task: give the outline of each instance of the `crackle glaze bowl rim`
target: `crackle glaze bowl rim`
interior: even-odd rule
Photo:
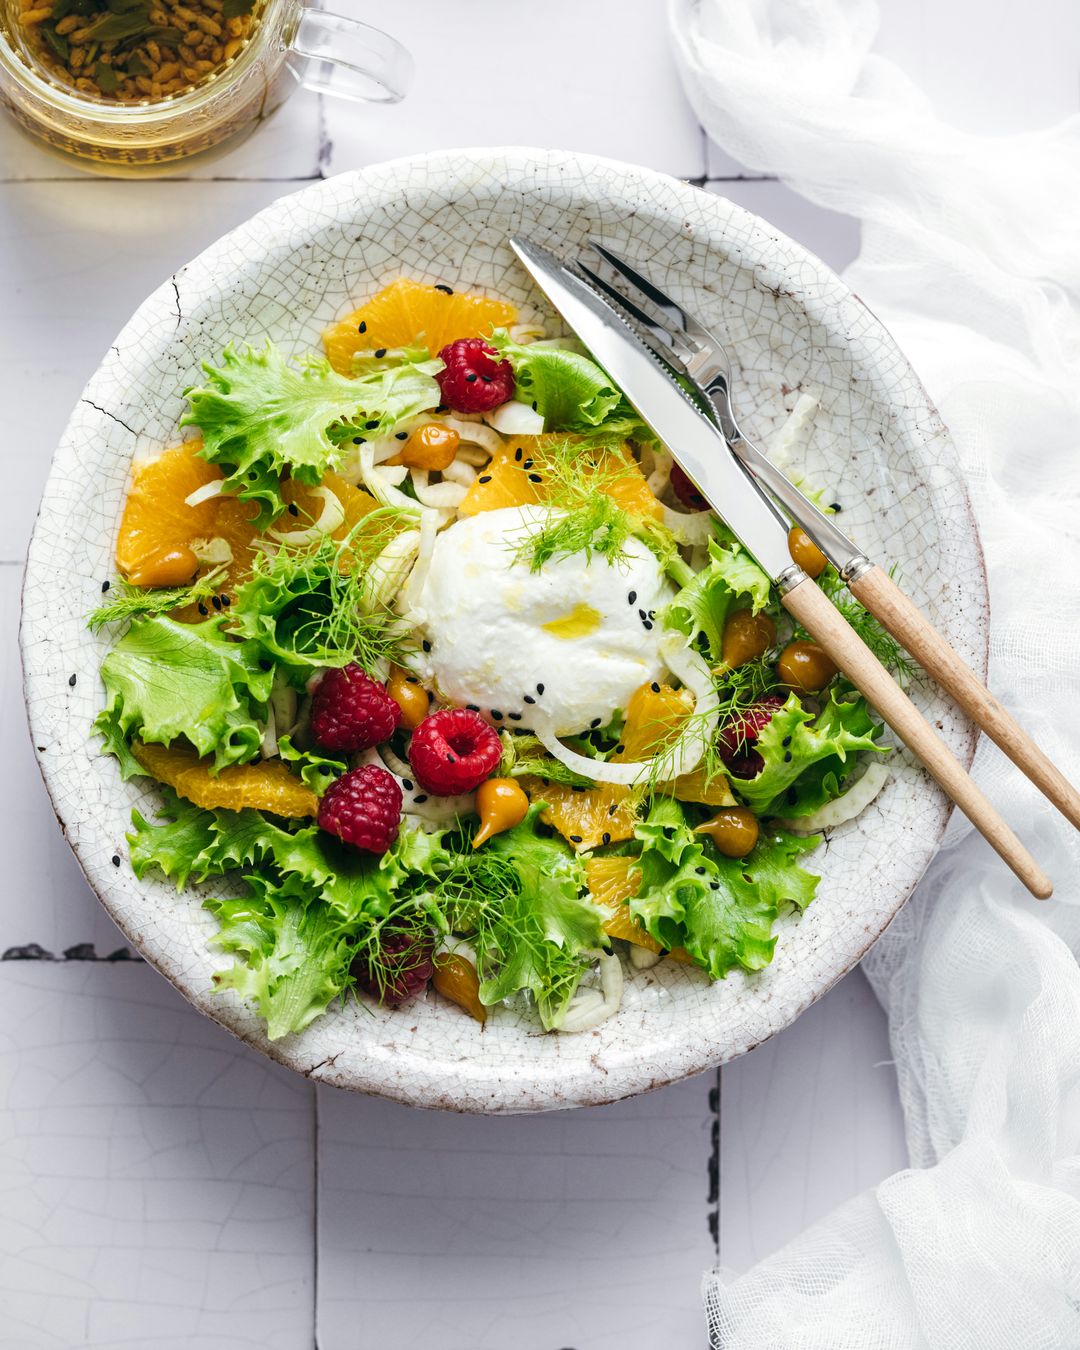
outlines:
[[[175,436],[179,393],[201,361],[215,358],[224,342],[305,331],[300,350],[354,298],[401,272],[481,286],[538,306],[504,245],[511,226],[555,243],[601,232],[678,294],[683,281],[734,328],[745,325],[744,382],[763,422],[781,422],[790,387],[773,379],[780,355],[823,380],[822,425],[834,469],[853,460],[866,490],[851,513],[855,523],[896,541],[914,573],[912,591],[976,668],[985,670],[988,610],[982,555],[968,497],[947,432],[908,363],[875,317],[823,263],[758,218],[725,200],[659,173],[584,154],[507,148],[446,151],[401,159],[328,179],[277,201],[223,237],[157,288],[124,327],[76,406],[54,458],[28,555],[21,636],[28,715],[42,773],[62,828],[91,886],[132,944],[198,1008],[278,1062],[317,1080],[430,1108],[493,1113],[537,1111],[610,1102],[684,1078],[735,1057],[781,1030],[853,967],[899,910],[934,854],[948,819],[950,804],[918,767],[896,755],[891,782],[868,813],[828,841],[821,895],[799,920],[781,923],[776,958],[765,972],[714,983],[671,962],[635,975],[618,1016],[583,1036],[541,1036],[530,1018],[501,1008],[484,1030],[435,995],[393,1013],[350,1000],[298,1035],[270,1043],[254,1013],[232,991],[216,992],[210,977],[227,959],[209,950],[213,926],[194,894],[130,872],[123,840],[132,805],[152,810],[156,799],[143,779],[126,784],[89,735],[89,722],[103,701],[97,672],[103,648],[82,623],[108,570],[115,528],[132,454]],[[965,763],[974,754],[974,729],[932,690],[916,694]],[[435,240],[437,256],[410,256]]]

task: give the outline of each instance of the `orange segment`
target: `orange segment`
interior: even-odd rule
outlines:
[[[544,451],[553,443],[565,444],[569,437],[558,435],[545,435],[536,437],[517,437],[497,452],[469,489],[459,508],[464,514],[473,515],[485,511],[546,501],[549,493],[544,481],[549,464]],[[663,509],[627,449],[606,451],[599,457],[598,466],[605,470],[604,480],[598,488],[630,513],[643,517],[660,518]],[[605,471],[616,468],[624,470],[619,476],[610,475]]]
[[[214,498],[193,507],[186,504],[186,497],[205,485],[222,478],[221,471],[198,456],[200,441],[189,441],[135,467],[132,482],[124,505],[116,546],[116,566],[131,583],[143,586],[181,585],[192,579],[199,565],[190,544],[209,530],[216,514]]]
[[[464,292],[446,292],[426,283],[404,278],[387,285],[364,305],[325,330],[323,340],[328,359],[335,370],[344,375],[352,374],[354,352],[421,345],[434,356],[448,343],[460,338],[487,337],[495,327],[505,327],[516,322],[516,307],[506,302]]]
[[[131,750],[139,763],[159,781],[168,785],[180,796],[205,809],[223,808],[234,811],[253,808],[290,818],[314,817],[318,810],[318,797],[279,760],[263,761],[250,764],[228,766],[215,776],[209,773],[208,760],[200,759],[193,748],[144,744],[135,741]]]
[[[519,780],[535,801],[543,800],[548,804],[540,819],[556,829],[579,852],[633,837],[635,814],[626,803],[629,790],[621,785],[603,785],[590,789],[575,790],[567,785],[545,782],[539,777],[527,776]]]
[[[677,690],[665,684],[656,689],[646,683],[634,692],[628,704],[622,738],[624,749],[611,757],[617,760],[636,760],[645,758],[673,744],[693,710],[693,699],[687,690]],[[719,806],[735,804],[735,799],[725,774],[707,775],[703,767],[678,776],[673,784],[664,784],[657,790],[670,793],[680,800]]]
[[[631,916],[627,904],[628,899],[636,893],[640,882],[640,871],[631,878],[630,874],[636,859],[629,857],[594,858],[586,862],[586,883],[591,901],[610,913],[601,926],[609,936],[625,940],[655,952],[662,951],[661,947],[638,921]]]
[[[636,859],[624,857],[590,859],[586,864],[586,883],[591,901],[610,913],[601,926],[607,934],[655,952],[665,951],[662,947],[630,913],[627,901],[637,892],[640,881],[640,873],[629,876]],[[683,964],[696,964],[685,948],[679,947],[668,951],[664,954]]]

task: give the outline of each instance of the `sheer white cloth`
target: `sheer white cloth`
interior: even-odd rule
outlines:
[[[992,599],[991,685],[1075,782],[1080,770],[1080,116],[1043,131],[995,138],[971,135],[936,120],[928,101],[900,70],[870,50],[878,23],[873,0],[670,0],[673,37],[688,92],[708,132],[743,164],[779,176],[809,199],[862,221],[862,252],[846,278],[897,337],[953,431],[969,481],[989,564]],[[909,905],[868,956],[864,967],[889,1015],[912,1167],[853,1200],[747,1274],[720,1270],[706,1277],[705,1298],[713,1346],[739,1350],[1077,1350],[1080,1331],[1080,839],[991,744],[981,743],[975,774],[1057,882],[1056,899],[1042,907],[1030,900],[962,818],[953,818],[943,851]]]

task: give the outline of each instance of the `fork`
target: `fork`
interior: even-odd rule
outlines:
[[[590,246],[618,278],[616,283],[580,258],[574,265],[620,307],[638,335],[672,370],[686,378],[705,400],[731,450],[749,473],[759,480],[788,514],[814,541],[856,598],[1049,800],[1076,828],[1080,829],[1080,794],[974,673],[944,637],[882,567],[873,561],[744,434],[736,419],[733,405],[731,364],[720,339],[614,251],[594,239]]]

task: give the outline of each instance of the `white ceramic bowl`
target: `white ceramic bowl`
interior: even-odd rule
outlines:
[[[532,1019],[500,1009],[484,1029],[435,995],[390,1013],[350,1002],[297,1035],[270,1045],[254,1013],[233,994],[214,992],[210,975],[226,960],[210,948],[215,923],[202,909],[199,889],[179,894],[163,880],[133,878],[124,841],[132,806],[152,813],[157,793],[144,779],[125,783],[89,731],[103,697],[97,669],[109,641],[84,627],[107,576],[131,458],[176,441],[184,390],[227,341],[273,341],[294,354],[316,347],[322,327],[397,274],[488,290],[534,310],[544,308],[504,242],[515,231],[566,248],[601,235],[729,338],[736,362],[739,418],[766,442],[802,390],[819,394],[822,405],[805,458],[807,473],[843,506],[843,523],[873,555],[898,561],[906,588],[977,670],[985,668],[987,602],[980,548],[948,435],[911,368],[876,319],[824,265],[762,221],[726,201],[656,173],[585,156],[518,150],[450,152],[393,162],[314,185],[265,209],[167,280],[134,315],[89,383],[57,451],[28,557],[22,634],[29,715],[43,773],[62,827],[96,893],[135,947],[202,1010],[276,1060],[322,1081],[423,1106],[482,1112],[521,1112],[606,1102],[671,1082],[741,1054],[784,1027],[854,965],[902,905],[938,846],[949,808],[939,789],[903,755],[892,756],[892,779],[869,811],[832,834],[809,864],[822,873],[819,897],[800,920],[781,922],[774,963],[764,972],[711,984],[701,973],[670,962],[630,979],[620,1014],[588,1034],[543,1036]],[[916,698],[965,762],[974,750],[972,730],[936,692],[918,689]]]

